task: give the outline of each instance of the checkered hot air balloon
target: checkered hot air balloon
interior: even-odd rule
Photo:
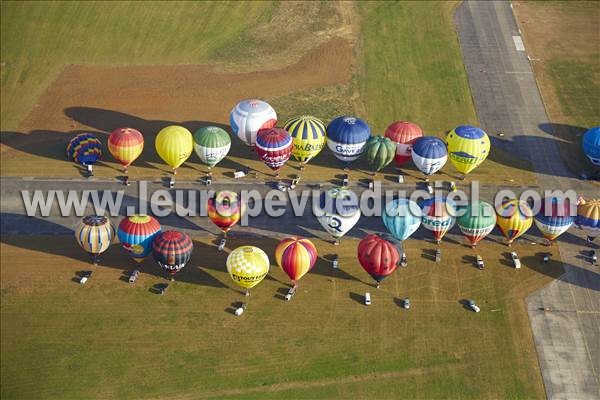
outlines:
[[[359,242],[357,250],[357,254],[359,262],[363,268],[377,283],[378,288],[381,282],[394,272],[400,262],[400,255],[402,251],[402,245],[398,242],[393,243],[375,234],[370,234]]]
[[[396,121],[389,125],[385,132],[385,136],[389,138],[396,143],[396,150],[395,161],[397,166],[402,166],[411,159],[412,147],[415,141],[419,138],[423,136],[422,130],[418,124],[405,121]]]
[[[248,146],[254,146],[256,141],[256,136],[259,130],[273,128],[277,122],[277,115],[272,106],[263,101],[255,99],[248,99],[240,102],[234,107],[230,114],[230,125],[234,134]]]
[[[226,238],[228,232],[240,219],[245,212],[246,206],[236,192],[225,190],[215,193],[207,202],[207,208],[208,216],[215,225],[220,228]]]
[[[533,224],[533,214],[531,209],[526,202],[514,199],[512,200],[507,200],[496,206],[497,220],[497,224],[500,230],[507,240],[507,245],[510,246],[513,241],[525,233]]]
[[[539,211],[535,216],[534,221],[536,225],[550,245],[559,236],[568,230],[574,222],[574,218],[571,214],[571,205],[568,198],[563,198],[547,197],[542,200],[541,206]]]
[[[256,138],[256,152],[259,158],[271,169],[276,172],[278,177],[279,171],[290,158],[292,150],[292,138],[286,130],[279,128],[271,128],[258,131]]]
[[[317,260],[318,253],[315,246],[310,240],[297,237],[290,237],[282,240],[277,246],[275,250],[275,258],[278,265],[290,278],[294,286],[297,286],[297,281],[313,268]]]
[[[491,232],[496,224],[496,214],[494,208],[491,204],[481,201],[483,202],[474,202],[465,207],[464,214],[458,217],[457,223],[462,233],[468,240],[472,247],[474,247]]]
[[[74,137],[68,144],[66,151],[68,159],[73,161],[81,165],[92,165],[102,158],[103,146],[99,139],[94,135],[90,133],[81,133]]]
[[[152,244],[152,249],[153,257],[158,265],[172,276],[178,272],[188,263],[191,258],[193,250],[193,243],[189,235],[175,230],[169,230],[156,235]]]
[[[148,256],[152,250],[152,243],[154,239],[161,231],[161,227],[158,221],[153,217],[146,215],[132,215],[123,219],[118,226],[117,235],[123,248],[132,259],[138,264],[142,262],[146,256]]]
[[[252,246],[241,246],[232,251],[229,255],[226,262],[227,270],[232,280],[238,285],[246,290],[246,295],[249,295],[249,289],[255,286],[262,281],[269,272],[270,262],[266,253],[258,247]]]
[[[142,134],[138,130],[131,128],[118,128],[109,134],[108,147],[110,152],[114,158],[118,160],[123,167],[123,172],[127,173],[128,168],[142,153],[144,145],[144,139]]]
[[[313,158],[321,151],[325,144],[326,138],[326,129],[324,124],[320,119],[310,116],[302,116],[289,119],[284,125],[284,129],[291,135],[293,145],[292,150],[292,154],[296,160],[300,162],[301,166],[305,165],[309,161]]]
[[[75,238],[80,247],[92,256],[93,265],[97,265],[99,260],[99,255],[108,249],[115,235],[115,230],[109,219],[103,216],[92,215],[84,217],[75,229]]]

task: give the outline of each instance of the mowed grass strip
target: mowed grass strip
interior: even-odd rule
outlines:
[[[323,257],[303,280],[293,301],[285,302],[281,298],[290,280],[273,264],[270,274],[246,299],[228,277],[225,266],[227,251],[245,243],[262,247],[272,259],[276,240],[232,236],[224,253],[206,239],[195,238],[195,255],[163,297],[149,292],[152,285],[168,281],[152,260],[145,260],[139,281],[133,286],[120,279],[132,266],[118,244],[113,245],[95,268],[70,237],[4,236],[1,251],[2,398],[14,398],[167,397],[190,398],[335,398],[343,397],[398,398],[538,398],[544,396],[523,298],[562,273],[559,262],[542,265],[535,246],[515,244],[525,267],[518,271],[509,266],[504,245],[486,239],[475,251],[463,245],[458,235],[453,234],[441,245],[444,262],[437,264],[428,258],[435,245],[426,241],[407,240],[408,268],[400,268],[377,289],[355,259],[357,239],[348,238],[338,247],[314,238],[321,257],[336,252],[340,255],[340,269],[335,272]],[[248,312],[238,319],[227,311],[232,301],[248,301]],[[84,286],[73,281],[77,270],[94,269],[93,278]],[[482,308],[480,315],[465,310],[458,300],[473,297]],[[485,271],[476,270],[471,259],[476,252],[483,255],[487,264]],[[407,312],[398,305],[404,296],[410,296],[413,305]],[[364,292],[370,291],[374,302],[369,308],[362,304]]]

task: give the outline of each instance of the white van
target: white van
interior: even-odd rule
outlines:
[[[371,305],[371,297],[369,292],[366,292],[365,295],[365,305]]]

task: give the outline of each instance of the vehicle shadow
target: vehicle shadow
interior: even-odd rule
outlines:
[[[365,299],[364,295],[359,294],[354,292],[350,292],[349,295],[350,299],[362,305],[364,305]]]

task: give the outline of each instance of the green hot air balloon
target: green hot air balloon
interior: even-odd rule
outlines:
[[[198,129],[193,135],[195,152],[204,164],[208,165],[209,169],[213,167],[223,159],[229,152],[231,145],[231,140],[229,134],[221,128],[213,126],[207,126]]]
[[[366,154],[369,165],[375,172],[379,171],[390,163],[394,158],[396,154],[396,143],[387,137],[377,136],[373,136],[367,141],[366,148]]]
[[[458,217],[457,223],[462,233],[468,240],[472,247],[476,246],[478,242],[488,235],[494,228],[497,219],[494,207],[489,203],[481,201],[482,202],[473,202],[467,206],[464,214]]]

